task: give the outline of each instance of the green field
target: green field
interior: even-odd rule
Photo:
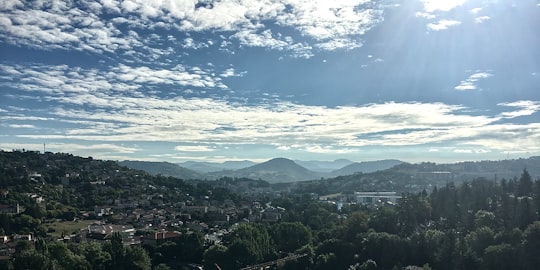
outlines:
[[[47,230],[54,229],[54,232],[48,232],[47,234],[56,239],[57,238],[61,238],[62,234],[67,235],[69,235],[75,232],[79,232],[79,230],[92,224],[97,221],[93,220],[79,220],[75,221],[58,221],[51,223],[47,223],[46,226]]]

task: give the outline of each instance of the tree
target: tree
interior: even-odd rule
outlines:
[[[430,219],[431,213],[431,206],[428,202],[426,198],[424,198],[419,194],[408,194],[403,197],[398,205],[398,211],[399,223],[403,234],[407,234],[413,232],[420,224],[424,224]]]
[[[143,248],[139,247],[129,247],[126,249],[125,256],[125,260],[124,258],[125,265],[124,269],[145,270],[149,270],[151,269],[151,265],[150,258],[148,254]]]
[[[313,248],[311,244],[310,244],[298,249],[297,249],[295,253],[298,254],[304,255],[304,256],[295,260],[289,261],[280,269],[285,270],[309,270],[314,268],[314,257],[315,253]]]
[[[480,210],[475,213],[474,220],[474,222],[475,228],[488,227],[492,229],[496,229],[498,224],[495,214],[491,212],[483,210]]]
[[[533,182],[531,177],[529,173],[525,168],[520,178],[519,179],[517,190],[517,195],[520,196],[526,196],[531,194],[533,190]]]
[[[368,260],[364,262],[359,266],[358,270],[376,270],[377,268],[377,263],[374,261],[370,259],[368,259]]]
[[[540,221],[536,221],[527,227],[524,233],[523,252],[523,258],[524,264],[526,269],[537,269],[540,264]]]
[[[48,270],[50,267],[50,261],[49,257],[45,254],[40,253],[34,249],[26,249],[19,253],[14,257],[14,261],[13,265],[15,270],[25,270],[29,269],[36,270]]]
[[[482,258],[485,248],[493,244],[494,235],[493,230],[487,227],[481,227],[470,233],[465,237],[465,240],[468,248],[475,254],[477,258]]]
[[[326,253],[317,256],[315,264],[315,269],[319,270],[320,269],[328,269],[332,267],[336,267],[337,269],[336,265],[338,261],[336,256],[335,253]]]
[[[111,262],[113,267],[116,268],[123,269],[125,252],[126,251],[124,246],[123,243],[121,234],[117,232],[115,232],[112,236],[110,242],[110,244],[107,249],[111,256]]]
[[[176,244],[178,247],[178,253],[179,251],[178,257],[182,260],[192,262],[201,263],[204,250],[204,237],[199,233],[194,232],[192,233],[187,233],[180,236],[176,242]]]
[[[272,238],[277,247],[278,251],[289,253],[294,251],[302,247],[311,243],[312,239],[311,232],[309,228],[298,222],[281,222],[283,223],[278,223],[272,226],[271,231]]]
[[[484,254],[481,265],[483,269],[495,270],[516,269],[519,267],[518,262],[509,258],[516,258],[518,254],[517,249],[509,244],[503,243],[505,244],[501,244],[489,246],[485,249]]]
[[[170,267],[165,264],[160,264],[156,265],[153,269],[154,270],[170,270]]]
[[[372,259],[383,269],[389,269],[400,262],[404,259],[405,249],[405,244],[399,236],[391,234],[385,233],[380,233],[372,232],[367,235],[364,245],[364,252],[368,259]]]
[[[368,221],[369,228],[373,228],[376,232],[385,232],[393,234],[398,233],[398,229],[397,225],[398,223],[398,216],[396,210],[392,207],[383,207],[373,213],[370,217]]]
[[[345,223],[345,233],[344,237],[345,239],[349,239],[351,240],[356,238],[358,234],[364,233],[367,232],[368,226],[368,218],[366,214],[362,212],[354,212],[350,214]]]
[[[103,250],[102,245],[95,242],[88,242],[80,244],[81,255],[85,257],[86,261],[88,261],[92,269],[97,270],[103,270],[108,269],[111,264],[112,259],[110,253]]]
[[[74,254],[66,245],[65,243],[61,242],[54,242],[56,243],[49,244],[48,248],[51,260],[52,260],[53,264],[64,269],[74,269],[87,270],[92,269],[90,265],[83,256]]]
[[[228,254],[228,248],[222,245],[213,245],[204,252],[203,257],[203,263],[204,269],[216,269],[215,265],[219,265],[220,268],[224,270],[230,269],[234,269],[234,260]]]
[[[324,262],[325,267],[322,267],[327,270],[330,266],[335,269],[346,269],[347,267],[355,262],[357,253],[358,251],[355,247],[352,242],[346,240],[331,238],[333,239],[328,239],[319,244],[315,249],[315,253],[318,254],[316,258],[316,264],[320,265]],[[322,255],[326,255],[324,257],[318,258]]]
[[[230,236],[232,240],[231,244],[228,247],[229,254],[239,262],[239,266],[243,266],[260,262],[269,258],[274,252],[274,248],[271,237],[265,227],[260,224],[253,224],[241,224],[232,232]]]

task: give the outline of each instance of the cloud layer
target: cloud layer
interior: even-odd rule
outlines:
[[[120,65],[107,70],[97,70],[63,66],[24,65],[1,65],[0,76],[8,82],[7,86],[20,90],[10,98],[24,99],[31,96],[45,102],[53,102],[57,105],[39,109],[13,107],[1,117],[3,123],[12,129],[31,129],[33,132],[20,132],[16,137],[37,140],[79,140],[96,145],[106,147],[124,142],[155,142],[174,143],[177,152],[210,152],[236,145],[264,145],[283,151],[291,150],[315,153],[355,153],[366,147],[407,147],[411,146],[449,144],[485,151],[514,151],[517,144],[527,151],[540,151],[540,124],[502,124],[501,120],[532,115],[540,111],[540,102],[527,100],[497,104],[509,110],[496,114],[470,114],[465,106],[440,103],[411,102],[405,103],[389,102],[356,106],[343,106],[333,107],[301,105],[283,101],[248,104],[232,100],[176,96],[164,98],[140,90],[155,87],[162,89],[169,85],[217,88],[228,88],[220,80],[221,76],[212,76],[209,72],[198,68],[178,67],[174,70],[160,70]],[[459,85],[470,88],[479,79],[491,76],[487,73],[475,73]],[[121,147],[127,153],[137,149]],[[222,74],[233,74],[233,70],[226,70]]]
[[[362,35],[382,20],[382,9],[368,0],[336,1],[306,1],[290,0],[286,1],[270,0],[257,1],[251,0],[195,1],[190,0],[174,1],[113,0],[91,1],[31,1],[5,0],[0,6],[0,39],[11,44],[31,47],[42,50],[56,49],[85,51],[96,53],[120,54],[126,57],[149,60],[169,55],[177,48],[199,49],[212,46],[224,46],[229,50],[235,50],[235,46],[264,47],[271,49],[290,51],[290,56],[303,57],[311,57],[313,50],[331,51],[338,49],[351,49],[361,46]],[[222,33],[218,39],[202,37],[198,39],[184,35],[194,33],[216,33]],[[296,39],[286,32],[300,33],[304,38]],[[148,30],[167,35],[145,35]],[[168,49],[157,45],[159,44],[169,44]],[[175,38],[179,34],[186,38]]]

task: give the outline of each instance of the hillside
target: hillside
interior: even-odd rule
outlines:
[[[359,173],[348,175],[344,175],[326,179],[303,182],[297,184],[298,192],[312,192],[321,195],[331,194],[340,192],[349,193],[352,191],[386,191],[409,192],[418,192],[423,190],[430,191],[435,187],[441,187],[451,182],[460,183],[480,178],[484,178],[491,181],[499,181],[503,179],[510,180],[522,174],[524,169],[528,171],[532,179],[540,179],[540,157],[532,157],[525,159],[505,160],[497,161],[462,162],[451,164],[439,164],[428,162],[414,164],[406,163],[402,163],[389,169],[370,173]]]
[[[226,170],[236,170],[245,168],[257,164],[251,161],[245,160],[243,161],[228,161],[220,163],[214,162],[207,162],[189,161],[178,164],[185,168],[201,173],[208,173]]]
[[[369,173],[389,169],[404,162],[398,160],[389,159],[387,160],[372,161],[362,162],[356,162],[348,165],[338,170],[331,171],[331,176],[349,175],[354,174],[360,172],[365,173]]]
[[[325,161],[311,160],[309,161],[295,160],[295,163],[309,170],[316,172],[329,173],[331,172],[342,168],[353,163],[354,162],[347,159],[336,159],[338,160],[330,161]]]
[[[181,179],[200,179],[204,177],[201,174],[192,170],[182,167],[176,164],[165,162],[158,162],[136,161],[119,161],[119,165],[134,169],[141,170],[145,171],[152,175],[157,175],[170,176],[175,177]]]

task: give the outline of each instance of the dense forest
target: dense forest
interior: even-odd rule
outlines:
[[[0,205],[19,204],[22,210],[18,213],[0,213],[0,235],[32,234],[37,241],[19,241],[12,258],[1,260],[1,269],[193,269],[200,266],[206,269],[239,269],[265,263],[273,269],[537,269],[540,264],[540,179],[533,179],[526,169],[514,178],[496,180],[481,178],[457,184],[450,182],[445,185],[415,193],[404,193],[397,205],[379,205],[374,207],[358,204],[347,204],[342,207],[318,200],[312,193],[295,190],[272,197],[259,196],[260,203],[271,205],[284,211],[277,222],[251,222],[240,218],[230,226],[219,242],[209,242],[204,233],[179,227],[180,237],[155,245],[124,245],[120,234],[115,234],[107,241],[99,243],[91,241],[58,241],[51,237],[46,225],[53,220],[95,219],[108,223],[119,222],[115,219],[82,215],[98,205],[111,201],[159,193],[162,200],[171,205],[201,197],[222,203],[230,200],[236,205],[255,196],[247,193],[237,193],[223,187],[225,183],[200,181],[190,182],[170,177],[151,176],[143,172],[122,167],[111,161],[101,161],[61,154],[14,151],[0,153]],[[257,188],[271,186],[260,181],[251,181],[250,185]],[[240,179],[222,179],[229,185],[238,184]],[[37,202],[34,195],[45,198],[43,202]],[[91,184],[105,179],[102,185]],[[69,177],[70,185],[64,184]]]

